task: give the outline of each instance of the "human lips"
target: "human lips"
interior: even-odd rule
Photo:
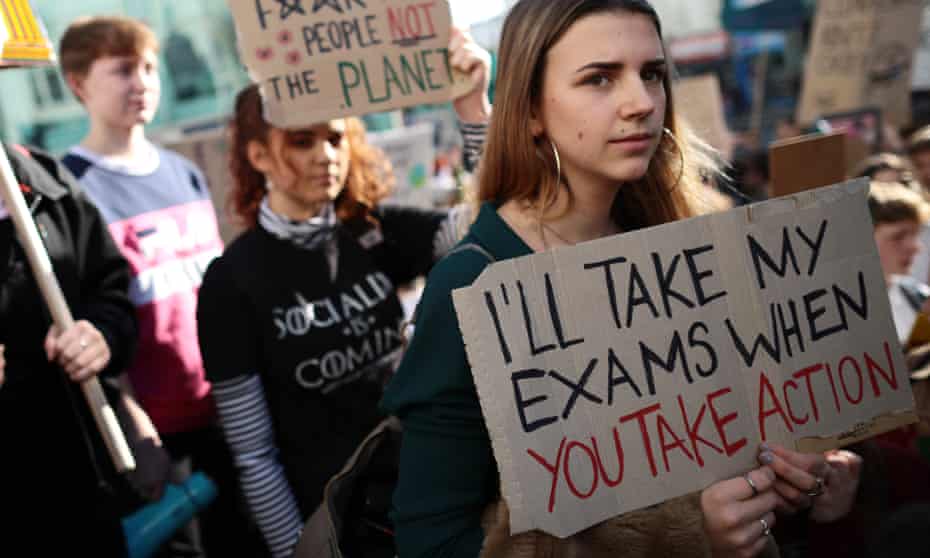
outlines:
[[[639,151],[649,148],[655,138],[655,134],[646,132],[630,134],[609,140],[608,143],[612,145],[616,145],[629,150],[635,151]]]
[[[131,99],[129,102],[129,106],[134,109],[139,110],[145,110],[149,108],[152,103],[145,99]]]
[[[655,136],[655,134],[646,132],[636,133],[627,135],[609,140],[609,143],[633,143],[641,141],[645,141],[653,139]]]
[[[328,185],[336,181],[336,175],[332,174],[320,174],[318,175],[311,175],[309,178],[311,183],[316,184]]]

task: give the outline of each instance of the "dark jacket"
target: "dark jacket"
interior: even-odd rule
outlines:
[[[0,220],[0,343],[6,346],[6,382],[0,389],[0,487],[5,508],[17,512],[0,523],[0,556],[7,549],[36,548],[42,555],[58,548],[73,555],[116,556],[124,554],[118,508],[106,488],[117,479],[80,389],[45,357],[43,343],[51,322],[22,250],[14,239],[12,219]],[[82,194],[72,178],[47,154],[8,147],[7,152],[74,318],[90,320],[106,338],[112,354],[105,376],[119,373],[130,358],[137,333],[134,310],[128,298],[129,267],[116,248],[95,206]]]

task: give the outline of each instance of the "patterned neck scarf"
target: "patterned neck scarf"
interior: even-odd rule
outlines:
[[[304,221],[296,221],[275,212],[270,208],[267,195],[260,204],[258,219],[258,224],[269,233],[278,238],[290,242],[300,248],[310,251],[323,249],[326,254],[331,279],[335,279],[338,261],[338,244],[336,240],[336,230],[339,224],[335,211],[334,204],[328,203],[319,214]]]

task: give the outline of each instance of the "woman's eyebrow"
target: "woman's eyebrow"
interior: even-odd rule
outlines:
[[[594,69],[604,71],[616,72],[620,70],[624,67],[624,63],[617,62],[596,61],[583,66],[575,71],[578,73],[588,70]],[[643,66],[653,67],[666,65],[666,60],[663,56],[655,59],[644,62]]]
[[[605,71],[612,71],[612,72],[620,70],[623,68],[624,64],[619,62],[593,62],[583,66],[576,71],[576,74],[587,70],[594,69]]]

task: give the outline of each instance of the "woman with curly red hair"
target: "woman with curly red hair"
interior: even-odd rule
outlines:
[[[382,418],[376,406],[402,345],[399,329],[404,314],[395,288],[423,274],[455,242],[453,219],[445,212],[379,206],[394,181],[384,155],[366,144],[363,124],[356,118],[336,119],[299,129],[278,129],[264,121],[259,90],[253,85],[239,93],[231,133],[232,206],[249,228],[207,269],[201,289],[198,310],[199,341],[223,429],[231,448],[247,502],[273,556],[290,556],[304,522],[321,502],[324,485],[340,469],[364,437]],[[466,132],[486,122],[490,108],[487,97],[490,57],[465,35],[455,31],[450,49],[452,66],[472,74],[475,89],[454,104]]]

